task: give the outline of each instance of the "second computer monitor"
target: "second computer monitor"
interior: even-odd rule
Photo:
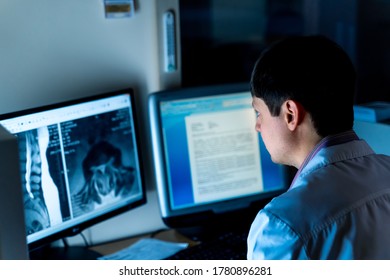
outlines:
[[[249,209],[256,211],[273,197],[285,191],[288,185],[287,169],[272,162],[259,134],[255,129],[256,116],[252,106],[252,99],[248,84],[235,84],[237,85],[211,86],[161,91],[150,95],[149,103],[156,181],[162,217],[166,224],[176,228],[203,225],[218,224],[220,216],[232,214]]]

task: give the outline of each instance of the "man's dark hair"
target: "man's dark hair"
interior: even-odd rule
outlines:
[[[299,36],[285,39],[274,44],[264,51],[256,63],[252,73],[251,84],[252,95],[262,99],[268,107],[273,116],[279,116],[281,106],[286,100],[291,99],[301,104],[310,114],[315,128],[318,134],[323,137],[352,129],[353,125],[353,107],[356,75],[354,67],[348,55],[337,44],[323,36]]]

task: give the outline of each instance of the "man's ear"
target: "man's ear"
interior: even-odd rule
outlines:
[[[285,122],[290,131],[294,131],[297,127],[302,121],[305,113],[303,106],[299,103],[293,100],[287,100],[282,106],[282,110]]]

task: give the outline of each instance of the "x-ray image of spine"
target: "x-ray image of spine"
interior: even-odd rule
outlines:
[[[21,166],[25,213],[26,227],[26,231],[28,235],[49,227],[57,221],[62,219],[59,210],[58,190],[50,178],[48,171],[48,164],[45,155],[49,140],[48,129],[44,127],[39,129],[28,131],[18,135],[18,139],[21,152],[20,156],[22,161]]]
[[[74,201],[82,211],[87,212],[112,202],[121,197],[129,195],[132,191],[135,178],[134,173],[134,168],[130,167],[124,166],[122,162],[122,155],[121,150],[117,148],[113,145],[106,141],[100,141],[93,145],[88,152],[82,163],[82,167],[85,183],[82,189],[74,197]]]

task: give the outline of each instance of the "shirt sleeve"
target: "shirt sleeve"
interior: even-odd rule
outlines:
[[[305,252],[303,244],[300,239],[295,233],[287,224],[271,213],[263,209],[258,214],[252,224],[248,237],[248,249],[247,258],[250,260],[260,259],[258,260],[276,260],[299,259],[308,259],[306,252]]]

